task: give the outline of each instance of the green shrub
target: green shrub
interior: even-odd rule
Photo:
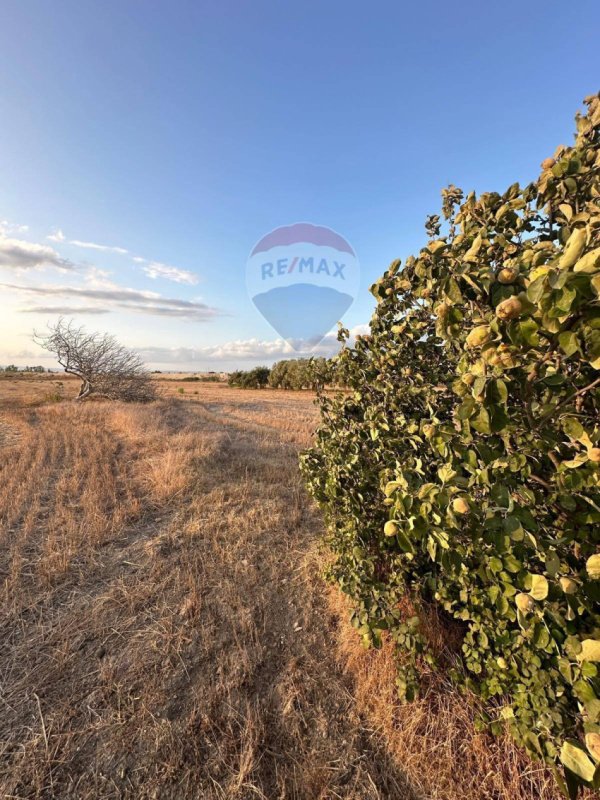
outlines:
[[[311,389],[316,390],[326,374],[327,366],[326,358],[305,358],[282,360],[277,362],[272,366],[269,377],[269,385],[273,388],[278,388],[294,390]]]
[[[506,725],[519,743],[554,767],[562,789],[575,796],[579,785],[600,785],[600,614],[600,147],[600,98],[586,98],[587,114],[578,117],[575,146],[561,148],[542,164],[540,179],[524,188],[515,183],[505,192],[466,196],[453,186],[443,191],[443,222],[436,214],[427,220],[428,244],[403,266],[395,261],[372,289],[377,301],[369,335],[344,348],[333,363],[348,391],[334,396],[321,395],[322,422],[313,448],[300,459],[311,491],[324,510],[335,560],[329,574],[354,601],[353,623],[367,644],[376,645],[387,635],[403,654],[398,680],[399,695],[410,699],[417,693],[422,664],[434,662],[417,613],[424,603],[433,603],[463,627],[462,666],[451,673],[487,702],[486,724],[497,734]],[[398,604],[408,592],[417,610],[416,616],[404,619]]]
[[[228,380],[228,385],[234,387],[248,389],[253,389],[264,388],[268,383],[270,372],[269,368],[265,367],[258,367],[247,371],[240,370],[230,373]]]

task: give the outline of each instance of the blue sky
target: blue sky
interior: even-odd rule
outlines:
[[[595,0],[583,0],[570,7],[547,2],[453,3],[265,2],[185,2],[181,0],[3,0],[0,33],[0,282],[0,363],[42,362],[29,335],[62,311],[88,327],[112,332],[159,368],[229,369],[274,361],[288,348],[248,300],[244,275],[247,257],[257,240],[274,228],[303,220],[330,227],[351,242],[361,263],[363,287],[343,321],[351,328],[368,322],[372,306],[367,289],[393,258],[407,256],[424,244],[424,216],[439,209],[439,190],[450,181],[468,190],[502,190],[515,180],[526,182],[536,177],[540,161],[572,138],[574,114],[585,95],[600,89],[598,38],[600,7]]]

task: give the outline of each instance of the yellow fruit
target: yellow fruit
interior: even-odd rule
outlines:
[[[535,610],[536,606],[535,602],[531,596],[527,594],[523,593],[518,593],[515,597],[515,602],[518,608],[523,614],[527,614],[532,612]]]
[[[515,269],[511,268],[502,268],[497,275],[497,280],[502,284],[511,284],[518,278],[518,273]]]
[[[600,463],[600,447],[593,447],[588,450],[587,456],[588,455],[589,460],[595,463]]]
[[[547,170],[551,169],[554,165],[556,161],[552,158],[547,158],[542,161],[541,165],[542,169]]]
[[[560,585],[562,589],[565,594],[576,594],[578,587],[576,582],[569,578],[565,577],[561,577],[559,581]]]
[[[482,360],[487,364],[494,366],[500,362],[500,356],[497,347],[493,343],[485,344],[482,349],[481,354]]]
[[[488,325],[480,325],[471,330],[471,331],[466,338],[466,346],[472,348],[481,346],[487,342],[488,342],[491,337],[491,332]]]
[[[518,318],[521,314],[523,309],[521,301],[515,295],[501,302],[496,308],[496,316],[502,320],[506,321]]]
[[[452,507],[454,512],[458,514],[464,514],[468,513],[469,509],[469,504],[463,497],[458,497],[453,500]]]
[[[390,537],[395,536],[398,532],[399,529],[397,523],[392,520],[390,520],[385,523],[384,528],[384,534]]]
[[[591,579],[595,580],[600,579],[600,554],[594,554],[587,559],[586,566],[586,570]]]

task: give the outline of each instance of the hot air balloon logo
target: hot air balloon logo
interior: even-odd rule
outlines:
[[[277,228],[261,238],[251,251],[246,270],[248,292],[255,306],[282,338],[299,351],[311,350],[317,345],[348,310],[354,301],[359,287],[359,264],[354,250],[345,238],[329,228],[308,223],[296,223],[291,225]]]

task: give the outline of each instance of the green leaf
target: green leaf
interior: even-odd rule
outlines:
[[[460,304],[463,302],[463,298],[461,292],[457,283],[454,278],[449,278],[447,282],[446,281],[445,292],[446,296],[455,304]]]
[[[535,346],[539,345],[538,327],[536,323],[533,319],[527,319],[519,322],[518,326],[519,332],[519,338],[525,343],[531,346]]]
[[[414,554],[415,550],[414,546],[412,542],[402,530],[397,534],[396,538],[400,547],[404,552]]]
[[[524,532],[520,521],[517,517],[509,516],[504,520],[503,525],[504,529],[510,536],[513,541],[522,541],[524,537]]]
[[[575,332],[570,331],[559,333],[558,339],[560,347],[567,356],[571,356],[579,350],[578,338]]]
[[[556,303],[556,307],[564,314],[568,314],[577,295],[576,290],[566,287],[561,291]]]
[[[546,556],[545,563],[546,569],[551,576],[555,577],[558,572],[560,568],[560,560],[557,555],[555,551],[549,551]]]
[[[500,379],[495,379],[495,387],[498,398],[501,403],[506,404],[508,397],[508,390],[505,382]]]
[[[547,277],[543,275],[531,283],[527,289],[527,297],[532,303],[537,304],[541,299],[544,293],[546,287]]]
[[[483,434],[491,434],[490,418],[486,409],[482,407],[477,416],[470,420],[470,423],[474,430]]]
[[[564,766],[581,779],[586,782],[590,782],[594,779],[595,768],[594,764],[588,756],[582,746],[575,740],[566,740],[561,747],[560,755],[560,759]]]
[[[574,418],[570,417],[566,417],[562,422],[562,427],[565,433],[572,439],[579,442],[581,436],[584,434],[584,429],[580,422]]]
[[[531,576],[531,589],[529,593],[534,599],[539,601],[544,600],[548,596],[549,586],[547,579],[542,575],[535,574]]]

